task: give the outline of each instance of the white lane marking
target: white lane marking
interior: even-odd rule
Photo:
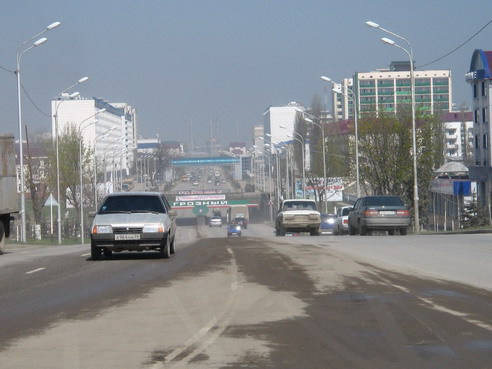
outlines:
[[[195,356],[213,343],[227,327],[231,319],[230,312],[235,300],[239,284],[238,281],[238,275],[237,264],[232,249],[227,248],[227,252],[230,254],[231,258],[232,279],[230,287],[232,294],[227,300],[221,312],[210,320],[208,324],[201,329],[191,337],[181,346],[174,350],[165,357],[163,362],[155,363],[152,368],[157,369],[170,364],[174,367],[180,367],[184,366]],[[174,359],[185,351],[197,345],[200,345],[189,354],[178,362],[173,365],[171,363]],[[201,344],[200,344],[200,340],[204,340]]]
[[[450,309],[440,305],[438,305],[431,300],[430,299],[422,298],[418,298],[425,303],[429,305],[434,309],[438,311],[444,312],[461,318],[470,323],[478,326],[487,330],[492,331],[492,325],[475,319],[469,318],[469,314],[468,314]]]
[[[47,269],[43,267],[44,268],[39,268],[32,270],[28,272],[25,273],[27,274],[31,274]]]
[[[82,254],[81,257],[86,257],[91,255],[91,253],[85,253],[87,254]]]

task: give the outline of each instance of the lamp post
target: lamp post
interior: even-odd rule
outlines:
[[[117,126],[113,126],[96,136],[94,140],[94,206],[96,211],[97,209],[98,196],[97,185],[97,160],[96,156],[97,140],[101,138],[108,137],[109,135],[109,131],[111,131],[117,129]]]
[[[279,125],[280,128],[285,129],[291,132],[293,134],[291,135],[287,135],[287,137],[292,138],[296,140],[301,143],[302,153],[302,188],[303,198],[305,198],[305,184],[306,186],[305,179],[305,144],[303,136],[296,132],[289,129],[285,126],[281,125]],[[296,135],[300,137],[300,138],[295,137],[294,135]]]
[[[405,38],[395,33],[385,29],[375,22],[367,21],[366,24],[370,27],[375,28],[392,35],[404,41],[408,46],[409,50],[397,44],[392,40],[388,38],[383,38],[380,40],[389,45],[394,46],[404,51],[408,55],[410,62],[411,99],[412,127],[412,140],[413,162],[414,188],[414,209],[415,219],[414,230],[415,234],[419,234],[420,230],[419,211],[418,177],[417,168],[416,130],[415,86],[413,49],[411,43]]]
[[[20,73],[21,75],[20,65],[22,57],[26,52],[37,46],[44,44],[47,40],[47,38],[43,37],[32,43],[32,45],[26,48],[24,46],[40,36],[44,33],[59,26],[61,22],[54,22],[48,26],[42,31],[22,43],[19,47],[16,54],[16,68],[15,72],[17,81],[17,93],[19,137],[19,164],[20,184],[21,206],[21,242],[26,242],[26,225],[25,202],[25,182],[24,175],[23,140],[22,117],[21,92],[21,84]]]
[[[81,244],[84,244],[85,239],[84,236],[84,218],[83,185],[83,176],[82,155],[83,143],[82,134],[83,130],[96,123],[98,120],[89,122],[82,128],[83,123],[96,116],[107,109],[102,109],[89,117],[81,121],[79,125],[79,131],[80,135],[79,144],[79,159],[80,193],[80,224],[81,240]]]
[[[323,161],[323,174],[324,180],[323,178],[324,196],[324,209],[327,214],[328,211],[328,202],[326,190],[327,185],[326,166],[326,151],[325,142],[324,127],[320,124],[322,123],[316,123],[313,119],[318,119],[316,117],[312,115],[305,112],[302,112],[306,115],[309,115],[312,119],[308,118],[305,118],[306,121],[315,125],[320,128],[322,135],[322,139]]]
[[[58,123],[59,121],[58,110],[62,103],[68,100],[62,100],[59,104],[55,105],[55,112],[54,116],[55,122],[54,132],[55,138],[56,164],[56,171],[57,193],[58,206],[57,213],[58,242],[60,245],[62,240],[61,229],[61,198],[60,194],[61,190],[60,185],[60,173],[59,150],[59,127]],[[84,82],[88,80],[88,77],[83,77],[73,84],[67,88],[63,90],[57,95],[58,97],[72,88],[79,84]],[[78,96],[80,92],[74,92],[68,96],[68,99],[72,99]]]
[[[358,199],[360,196],[360,176],[359,155],[358,148],[359,144],[358,135],[358,106],[353,90],[350,95],[348,92],[346,93],[342,90],[341,86],[337,84],[330,78],[325,76],[321,76],[321,79],[327,82],[330,82],[334,87],[333,91],[337,93],[341,94],[348,98],[352,103],[354,107],[354,120],[355,142],[355,150],[356,172],[356,195]]]

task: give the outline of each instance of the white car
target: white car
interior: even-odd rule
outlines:
[[[351,210],[352,210],[352,206],[344,206],[346,207],[341,207],[337,209],[336,217],[333,231],[335,235],[340,235],[347,234],[348,232],[348,216]]]
[[[313,236],[319,236],[321,232],[320,226],[321,222],[320,213],[314,200],[306,199],[290,199],[288,200],[283,200],[275,221],[275,230],[276,236],[284,236],[288,233],[295,233],[308,232]]]
[[[212,216],[210,219],[209,223],[209,227],[222,227],[222,218],[219,216]]]

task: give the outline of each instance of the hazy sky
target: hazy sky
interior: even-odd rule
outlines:
[[[370,20],[405,37],[412,43],[417,67],[429,63],[458,47],[492,19],[492,0],[486,0],[372,0],[79,0],[4,1],[0,9],[1,38],[0,49],[0,66],[14,71],[17,50],[21,43],[55,21],[63,22],[60,27],[44,34],[48,39],[47,43],[24,54],[21,64],[22,82],[37,108],[23,95],[23,120],[30,132],[50,131],[50,100],[84,75],[91,79],[76,88],[85,97],[99,97],[111,102],[126,102],[137,108],[139,134],[147,138],[159,134],[161,139],[177,140],[189,143],[191,121],[196,143],[205,143],[211,120],[219,126],[219,138],[224,145],[236,139],[251,144],[251,126],[262,123],[262,114],[266,108],[296,101],[309,106],[314,95],[324,96],[331,88],[319,78],[324,74],[336,80],[362,72],[388,67],[391,60],[408,60],[403,51],[381,43],[380,38],[389,35],[366,26],[365,21]],[[492,50],[492,24],[471,41],[449,56],[423,69],[451,69],[453,81],[453,101],[458,104],[471,102],[471,90],[464,80],[474,48]],[[16,82],[14,74],[0,69],[0,133],[18,133]]]

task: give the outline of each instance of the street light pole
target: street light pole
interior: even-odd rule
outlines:
[[[81,244],[84,244],[85,239],[84,234],[84,212],[83,189],[83,176],[82,155],[83,143],[82,134],[83,130],[87,128],[92,125],[98,123],[95,121],[89,122],[86,126],[82,127],[83,123],[92,118],[96,116],[107,109],[102,109],[97,112],[89,117],[81,121],[79,125],[79,131],[80,135],[79,142],[79,159],[80,193],[80,224],[81,240]]]
[[[355,144],[356,178],[356,194],[358,199],[361,195],[360,190],[360,177],[359,158],[358,145],[359,147],[358,132],[358,106],[353,90],[350,95],[348,92],[346,93],[342,90],[341,86],[337,84],[330,78],[325,76],[321,76],[322,80],[332,83],[334,87],[333,91],[341,94],[348,98],[354,106],[354,120],[355,140]],[[340,89],[337,88],[340,87]]]
[[[306,198],[305,191],[306,182],[305,181],[305,142],[303,136],[296,132],[288,129],[288,128],[282,125],[279,125],[279,127],[290,131],[291,133],[296,135],[300,137],[301,138],[298,138],[292,135],[287,135],[287,137],[292,138],[296,140],[301,143],[302,153],[302,186],[303,198]]]
[[[320,128],[322,135],[322,139],[323,161],[323,174],[324,180],[323,178],[324,196],[324,210],[326,214],[328,211],[328,202],[326,190],[327,186],[326,165],[326,153],[324,128],[321,123],[317,123],[312,119],[307,118],[305,120],[315,125]],[[312,115],[305,112],[302,112],[307,115],[308,115],[312,118],[317,119],[316,117]]]
[[[17,81],[17,91],[18,113],[19,137],[19,164],[20,184],[21,206],[21,242],[26,242],[26,225],[25,202],[24,156],[23,153],[23,134],[22,119],[21,96],[20,64],[22,56],[28,51],[33,48],[41,45],[47,41],[47,38],[41,38],[35,42],[29,47],[21,52],[22,47],[29,41],[24,42],[17,53],[16,58],[16,68],[15,72]]]
[[[20,64],[22,56],[29,50],[37,46],[44,44],[48,39],[44,37],[39,39],[33,43],[30,47],[23,49],[25,45],[37,38],[46,32],[55,28],[62,24],[59,22],[54,22],[49,25],[42,31],[31,37],[20,45],[17,51],[16,58],[16,68],[15,72],[17,81],[17,91],[19,138],[19,164],[20,184],[21,206],[21,242],[26,242],[26,227],[25,194],[24,171],[23,142],[22,111],[21,100],[21,95]]]
[[[56,171],[57,193],[58,206],[57,213],[58,242],[58,244],[62,244],[61,215],[61,203],[60,172],[59,149],[59,124],[58,110],[60,106],[63,102],[68,100],[63,100],[59,104],[55,105],[55,115],[54,113],[55,123],[54,131],[55,139],[56,163]],[[88,77],[83,77],[75,83],[67,88],[61,91],[57,96],[59,96],[75,86],[88,80]],[[74,92],[68,96],[69,100],[78,96],[80,92]]]
[[[415,95],[414,57],[411,43],[405,38],[395,33],[383,28],[378,24],[367,20],[366,24],[371,27],[375,28],[392,35],[404,41],[409,46],[409,50],[397,44],[392,40],[388,38],[383,38],[380,40],[389,45],[394,46],[404,51],[408,56],[410,60],[410,69],[411,91],[411,102],[412,124],[412,140],[413,162],[414,190],[414,212],[415,216],[414,229],[415,234],[420,234],[419,207],[418,177],[417,168],[417,160],[416,137],[416,118]]]

